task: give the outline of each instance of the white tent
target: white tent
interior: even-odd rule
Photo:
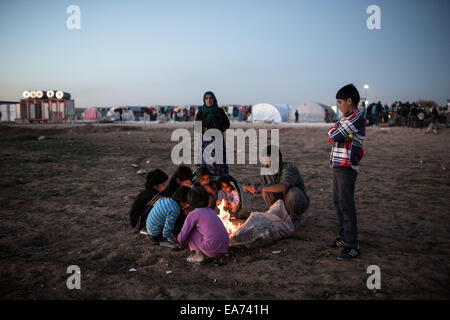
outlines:
[[[251,117],[252,121],[273,122],[278,123],[287,121],[288,113],[288,106],[286,105],[276,104],[260,103],[252,106],[251,109]]]
[[[329,111],[328,112],[328,118],[330,122],[334,121],[336,114],[331,107],[320,103],[314,102],[303,102],[299,104],[294,104],[289,106],[289,122],[295,122],[295,112],[298,111],[299,117],[299,122],[324,122],[325,110]]]

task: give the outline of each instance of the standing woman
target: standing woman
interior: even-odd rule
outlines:
[[[224,110],[218,107],[217,100],[213,92],[209,91],[203,95],[203,106],[199,110],[195,118],[196,121],[202,121],[202,164],[197,164],[197,168],[203,166],[207,166],[210,171],[215,175],[220,176],[218,175],[228,174],[228,166],[226,163],[226,153],[224,137],[224,131],[230,127],[229,120]],[[203,135],[205,131],[212,128],[220,130],[223,135],[222,141],[223,149],[223,159],[222,163],[218,163],[206,164],[203,157],[203,153],[206,147],[214,141],[203,141]],[[215,156],[214,151],[212,156]]]

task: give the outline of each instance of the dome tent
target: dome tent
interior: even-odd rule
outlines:
[[[289,122],[295,122],[295,112],[298,111],[299,117],[299,122],[325,122],[324,119],[325,110],[328,110],[329,116],[330,121],[333,121],[336,117],[336,115],[332,108],[326,105],[320,103],[314,102],[303,102],[299,104],[294,104],[290,105],[289,112]]]
[[[278,123],[287,121],[288,113],[288,109],[287,105],[277,104],[260,103],[252,106],[251,109],[251,113],[252,121],[274,122]]]

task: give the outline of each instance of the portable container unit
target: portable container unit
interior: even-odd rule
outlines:
[[[16,102],[12,102],[0,101],[0,122],[14,122],[16,118],[16,112],[18,103]]]
[[[71,109],[75,109],[74,100],[62,99],[34,99],[30,98],[28,99],[22,99],[17,107],[16,114],[16,122],[23,122],[27,123],[38,122],[62,122],[66,120],[66,109],[70,108]]]

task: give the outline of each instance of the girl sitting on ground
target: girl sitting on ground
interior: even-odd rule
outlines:
[[[177,220],[181,213],[183,216],[182,210],[186,209],[189,205],[187,202],[187,197],[190,187],[182,186],[174,193],[172,197],[163,197],[156,202],[148,215],[146,225],[147,233],[153,241],[161,246],[168,247],[172,249],[177,249],[182,247],[176,242],[176,234],[174,234],[174,230]]]
[[[188,202],[194,210],[189,213],[181,231],[177,238],[180,243],[187,242],[192,253],[187,259],[188,262],[195,263],[202,263],[206,257],[216,257],[227,252],[229,245],[229,236],[222,222],[213,209],[208,207],[209,199],[208,193],[203,187],[197,186],[188,191]]]
[[[231,185],[230,181],[227,177],[223,176],[218,180],[218,182],[220,189],[218,192],[217,203],[216,203],[218,207],[222,201],[225,201],[224,209],[230,212],[230,214],[235,215],[239,209],[240,200],[238,191]]]
[[[209,196],[209,207],[214,208],[217,197],[217,190],[215,185],[211,180],[212,173],[211,172],[207,167],[203,166],[197,169],[196,174],[196,181],[195,185],[204,187],[207,192],[208,192]]]
[[[148,207],[153,205],[156,200],[160,197],[162,192],[166,189],[166,184],[168,177],[166,173],[159,169],[156,169],[149,172],[146,180],[145,189],[138,194],[135,200],[129,213],[131,226],[138,231],[145,228],[146,220],[147,216],[144,215]]]
[[[180,165],[173,174],[170,179],[167,188],[163,193],[163,195],[167,197],[171,197],[174,193],[176,191],[182,186],[190,187],[193,177],[192,170],[188,167],[184,165]]]

